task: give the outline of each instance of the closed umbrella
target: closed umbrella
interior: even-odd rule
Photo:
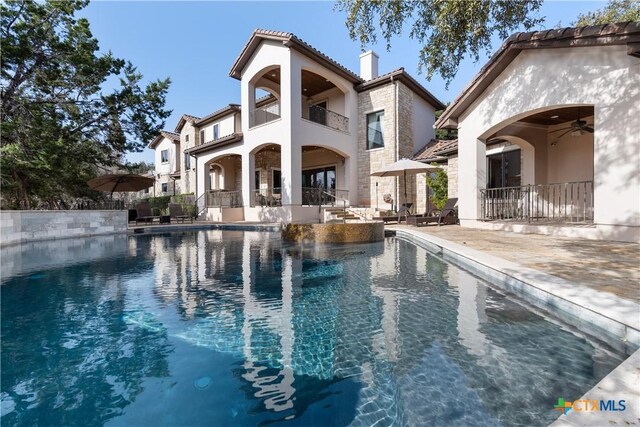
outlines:
[[[97,177],[87,182],[88,185],[91,189],[99,191],[111,192],[111,196],[115,192],[136,192],[150,187],[154,185],[155,179],[136,174],[106,174]]]
[[[392,176],[403,176],[404,180],[404,199],[406,204],[407,200],[406,179],[407,173],[411,174],[426,173],[434,172],[442,169],[440,168],[416,161],[405,158],[385,166],[378,171],[372,173],[371,176],[385,177]]]

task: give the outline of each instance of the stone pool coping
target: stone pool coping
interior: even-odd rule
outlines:
[[[425,248],[431,252],[442,255],[444,259],[467,269],[491,283],[522,298],[533,305],[549,312],[586,333],[604,341],[613,347],[630,355],[640,347],[640,305],[634,302],[606,292],[601,292],[573,282],[530,268],[518,264],[432,235],[416,231],[391,227],[386,227],[399,237]]]
[[[247,231],[270,232],[280,232],[281,227],[280,224],[258,223],[223,223],[201,222],[193,222],[195,223],[181,224],[151,225],[139,226],[129,225],[128,234],[139,234],[162,233],[177,231],[204,230],[224,230]]]

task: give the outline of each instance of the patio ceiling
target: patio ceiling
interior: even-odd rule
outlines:
[[[581,107],[569,107],[546,111],[528,116],[520,120],[520,122],[549,126],[558,124],[577,120],[578,118],[582,119],[594,115],[594,106],[583,106]]]

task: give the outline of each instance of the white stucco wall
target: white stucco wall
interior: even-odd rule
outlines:
[[[483,140],[508,124],[533,113],[566,106],[594,105],[594,151],[593,160],[594,182],[594,222],[602,232],[602,238],[625,239],[639,239],[640,217],[640,60],[626,54],[626,46],[601,46],[534,50],[522,52],[459,118],[459,172],[460,216],[462,225],[471,225],[479,218],[480,210],[479,189],[484,188],[486,181],[485,148]]]
[[[422,98],[414,94],[413,97],[413,119],[412,123],[413,129],[413,152],[414,154],[424,146],[429,141],[435,138],[435,129],[432,127],[435,122],[435,108]]]
[[[219,132],[218,139],[232,134],[236,131],[235,126],[236,121],[233,113],[232,113],[220,119],[213,122],[207,124],[198,128],[198,132],[204,131],[204,142],[210,142],[214,140],[214,126],[219,125]]]

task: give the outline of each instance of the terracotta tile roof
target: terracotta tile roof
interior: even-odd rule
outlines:
[[[230,70],[229,75],[234,78],[240,79],[242,71],[251,56],[263,40],[271,40],[280,41],[284,45],[292,48],[311,58],[325,66],[339,75],[355,84],[363,82],[362,78],[325,54],[316,49],[299,38],[292,33],[277,31],[260,29],[256,29],[244,47]]]
[[[201,126],[224,116],[230,113],[240,111],[240,105],[236,104],[230,104],[226,106],[203,117],[195,122],[195,126]]]
[[[522,50],[567,47],[578,47],[628,44],[628,51],[630,55],[638,56],[638,43],[640,43],[640,22],[626,22],[594,26],[576,27],[520,33],[514,34],[505,40],[500,48],[488,61],[479,72],[454,101],[449,106],[436,122],[436,127],[455,127],[455,123],[448,123],[449,120],[456,122],[459,115],[463,113],[471,104],[488,86],[514,59]]]
[[[406,72],[404,68],[399,68],[397,69],[373,79],[367,81],[360,84],[355,87],[356,91],[361,92],[375,88],[392,82],[393,78],[402,82],[431,105],[437,110],[441,110],[445,108],[445,105],[433,95],[416,80]]]
[[[176,124],[175,132],[180,132],[185,123],[188,122],[194,123],[201,118],[187,114],[183,114],[179,120],[177,126]]]
[[[167,138],[173,142],[180,142],[180,135],[177,133],[169,131],[163,130],[162,130],[154,139],[148,146],[149,148],[154,149],[161,142],[163,138]]]
[[[446,156],[449,154],[457,153],[458,145],[458,140],[440,140],[432,139],[420,150],[413,156],[412,160],[429,163],[430,162],[446,161]]]

